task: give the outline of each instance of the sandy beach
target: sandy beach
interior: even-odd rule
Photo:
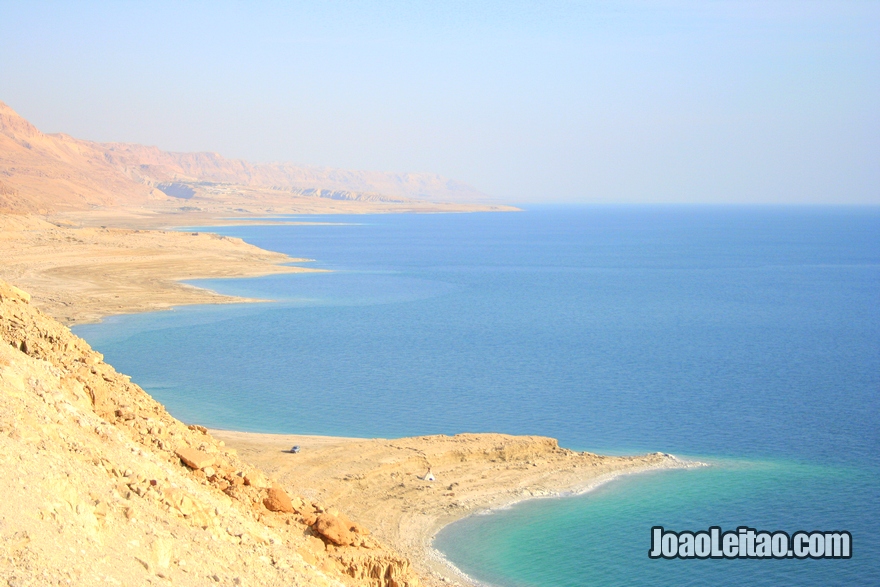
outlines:
[[[344,512],[353,520],[367,527],[380,540],[406,556],[423,576],[439,581],[470,582],[430,547],[433,536],[444,526],[480,511],[508,506],[521,500],[583,492],[620,475],[659,469],[695,466],[660,452],[641,456],[610,457],[560,448],[553,438],[496,434],[464,434],[453,436],[427,436],[392,440],[249,433],[211,429],[211,435],[238,451],[239,457],[270,475],[296,494]],[[298,454],[289,452],[294,445],[301,447]],[[434,481],[424,479],[430,470]]]

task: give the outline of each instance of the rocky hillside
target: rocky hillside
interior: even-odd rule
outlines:
[[[12,587],[59,585],[336,585],[402,587],[419,583],[407,560],[382,546],[366,529],[339,512],[291,494],[198,426],[188,426],[170,416],[161,405],[102,360],[102,356],[63,326],[31,306],[27,293],[0,281],[0,479],[0,575]]]
[[[143,203],[153,198],[167,198],[164,194],[141,182],[136,181],[124,175],[110,162],[105,159],[103,150],[98,144],[75,140],[64,135],[46,135],[0,101],[0,212],[38,213],[45,214],[51,211]]]
[[[421,173],[402,174],[300,166],[284,163],[255,164],[241,160],[227,159],[216,153],[171,153],[154,147],[120,143],[100,143],[78,139],[62,134],[44,134],[4,103],[0,102],[0,211],[41,214],[115,206],[141,206],[153,203],[188,199],[193,193],[209,200],[240,193],[251,195],[257,189],[260,198],[304,197],[375,202],[406,202],[412,199],[446,202],[478,202],[487,199],[485,195],[464,184],[452,181],[435,174]]]

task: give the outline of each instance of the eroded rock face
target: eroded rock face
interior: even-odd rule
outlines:
[[[356,579],[367,583],[372,586],[385,585],[389,587],[413,587],[419,583],[413,583],[409,562],[402,558],[391,558],[366,555],[356,557],[346,558],[341,561],[344,572]]]

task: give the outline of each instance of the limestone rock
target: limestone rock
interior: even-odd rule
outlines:
[[[186,465],[193,469],[200,470],[215,464],[215,457],[201,451],[186,447],[188,448],[181,448],[176,450],[175,453]]]
[[[26,303],[30,303],[31,299],[30,294],[22,290],[15,286],[10,284],[9,287],[15,295],[17,295],[22,301]]]
[[[0,285],[0,299],[6,298],[13,299],[26,303],[30,303],[31,298],[30,294],[9,283],[3,282]]]
[[[370,534],[370,531],[366,528],[356,523],[351,523],[350,530],[356,534],[359,534],[363,536],[366,536]]]
[[[312,553],[317,554],[324,554],[326,550],[325,544],[321,539],[315,536],[306,536],[306,544],[308,548]]]
[[[263,501],[264,506],[271,511],[277,512],[292,513],[294,510],[290,499],[285,491],[279,485],[273,485],[268,491],[267,497]]]
[[[315,522],[312,526],[312,530],[325,538],[329,541],[340,546],[347,546],[352,545],[355,541],[355,536],[338,517],[323,513],[318,516]]]
[[[271,485],[265,475],[258,471],[250,471],[244,475],[244,481],[245,485],[260,488],[270,488]]]

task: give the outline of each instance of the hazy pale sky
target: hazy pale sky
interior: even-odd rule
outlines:
[[[207,150],[254,161],[280,161],[357,169],[437,172],[507,201],[661,202],[880,203],[880,1],[579,2],[392,2],[12,2],[0,0],[0,98],[42,129],[100,141],[137,142],[175,151]]]

